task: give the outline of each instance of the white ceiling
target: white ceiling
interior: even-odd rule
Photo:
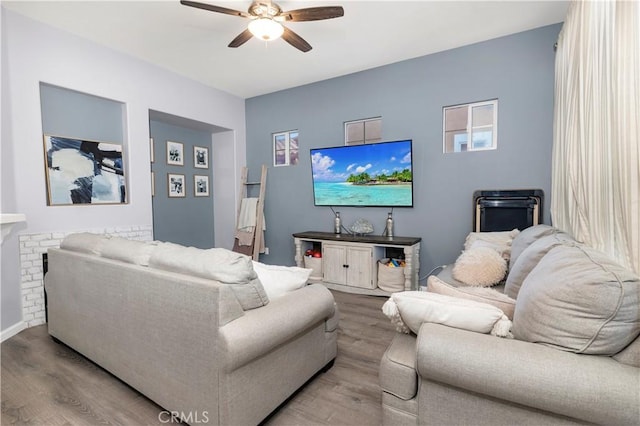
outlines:
[[[345,17],[330,20],[285,24],[314,46],[310,52],[302,53],[282,40],[267,43],[253,39],[237,49],[227,48],[228,43],[247,27],[248,19],[182,6],[178,0],[145,1],[1,1],[4,7],[139,58],[221,90],[247,98],[433,53],[564,21],[569,1],[405,1],[311,0],[278,2],[283,10],[328,5],[342,5],[345,11]],[[215,5],[246,11],[251,1],[200,0]]]

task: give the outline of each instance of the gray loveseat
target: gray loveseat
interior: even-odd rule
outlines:
[[[330,366],[335,357],[338,315],[332,294],[322,285],[311,285],[289,292],[274,300],[268,300],[250,265],[250,258],[225,251],[214,252],[162,243],[145,243],[115,238],[108,239],[90,234],[77,234],[66,238],[60,249],[49,249],[49,266],[45,281],[48,303],[48,322],[49,334],[87,357],[186,422],[228,425],[254,425],[259,423],[301,386],[319,371]],[[226,283],[206,277],[209,273],[224,279]]]
[[[515,339],[506,339],[425,322],[417,335],[398,333],[382,358],[380,369],[384,425],[508,425],[581,424],[638,425],[640,421],[640,283],[638,276],[623,268],[596,251],[583,246],[564,233],[543,224],[523,231],[513,240],[511,261],[504,292],[515,299],[512,331]],[[453,280],[448,267],[438,277],[454,286],[465,285]]]

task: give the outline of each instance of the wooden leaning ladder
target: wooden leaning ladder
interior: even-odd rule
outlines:
[[[238,206],[236,226],[238,225],[240,219],[242,199],[247,198],[249,193],[249,187],[259,186],[259,191],[256,216],[256,225],[253,231],[252,246],[238,246],[237,238],[234,245],[234,250],[246,254],[251,255],[256,262],[259,258],[260,249],[262,245],[264,216],[264,203],[266,187],[267,169],[266,165],[262,165],[261,170],[260,182],[248,182],[248,168],[243,166],[241,178],[240,196],[240,202]],[[243,249],[240,247],[245,247],[248,249]]]

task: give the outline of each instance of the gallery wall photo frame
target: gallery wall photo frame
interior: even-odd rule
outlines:
[[[194,175],[194,197],[207,197],[210,195],[209,188],[209,175]]]
[[[169,165],[184,166],[184,144],[180,142],[170,141],[166,141],[167,155],[167,164]]]
[[[123,204],[128,204],[126,172],[123,149],[123,144],[118,143],[83,139],[44,134],[43,138],[45,161],[47,200],[47,206]]]
[[[184,198],[186,190],[185,174],[177,174],[167,173],[168,189],[168,198]]]
[[[193,146],[194,156],[194,168],[198,168],[207,169],[209,168],[209,152],[208,148],[199,146]]]

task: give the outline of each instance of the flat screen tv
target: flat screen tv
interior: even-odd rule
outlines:
[[[311,156],[314,202],[315,206],[397,207],[413,207],[412,140],[397,141],[358,145],[311,149]]]

